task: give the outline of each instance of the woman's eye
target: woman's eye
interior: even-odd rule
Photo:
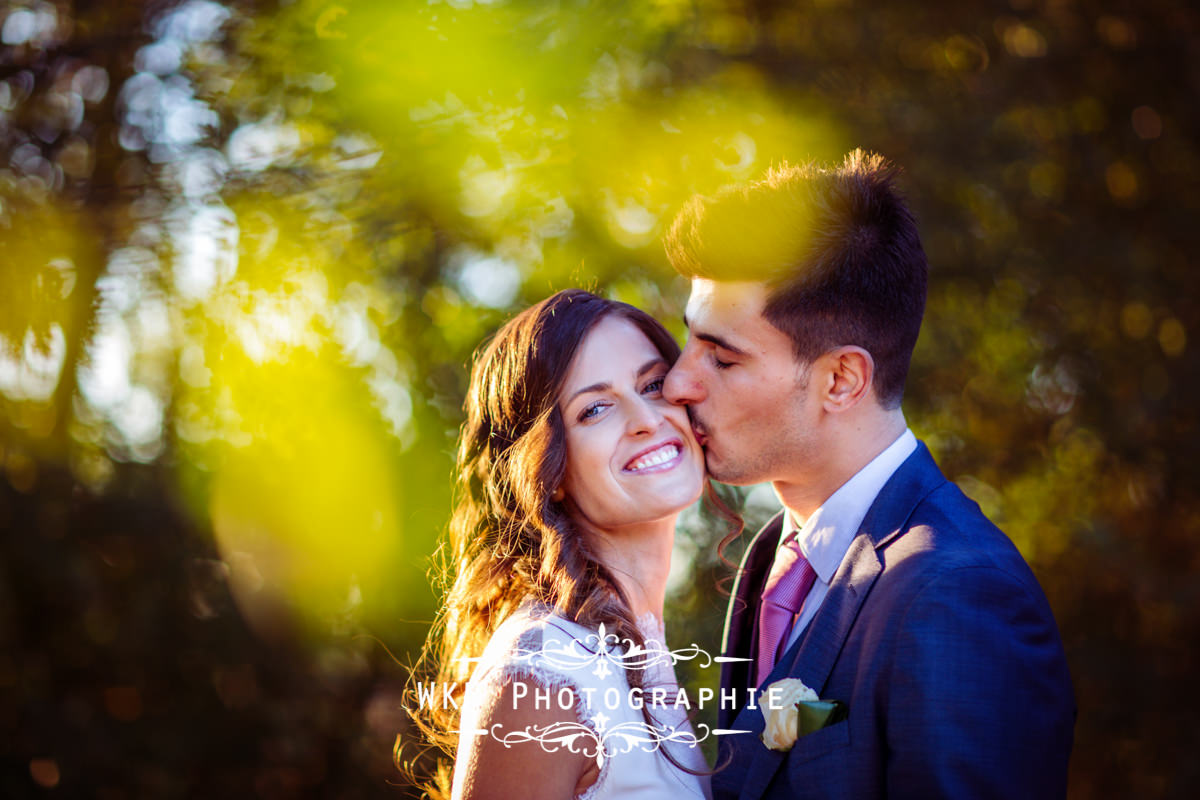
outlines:
[[[643,394],[658,394],[662,392],[664,382],[664,378],[659,378],[647,384],[643,389]]]
[[[581,422],[594,417],[603,409],[603,403],[595,403],[588,406],[581,411],[578,418]]]

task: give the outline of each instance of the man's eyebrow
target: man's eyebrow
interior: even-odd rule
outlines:
[[[691,331],[691,335],[698,339],[709,343],[740,356],[748,355],[746,351],[733,345],[718,335],[701,332]]]
[[[714,334],[692,331],[686,312],[682,315],[684,324],[689,330],[690,335],[738,355],[742,356],[747,355],[746,351],[731,344],[722,338]]]

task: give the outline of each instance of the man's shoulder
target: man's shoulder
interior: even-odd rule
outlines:
[[[959,570],[982,570],[981,574],[993,573],[998,579],[1002,576],[1026,588],[1040,590],[1030,568],[1010,538],[982,512],[979,506],[950,481],[945,481],[920,501],[898,535],[889,540],[879,551],[889,582],[904,581],[917,587]]]

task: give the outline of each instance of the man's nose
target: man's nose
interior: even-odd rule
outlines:
[[[695,359],[695,350],[689,346],[685,349],[669,372],[664,380],[663,389],[663,396],[670,402],[677,405],[686,405],[698,403],[704,399],[705,391],[697,373]]]

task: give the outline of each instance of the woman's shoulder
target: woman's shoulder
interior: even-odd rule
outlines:
[[[565,644],[586,638],[586,630],[581,626],[555,612],[551,607],[527,601],[501,623],[491,637],[485,649],[484,656],[489,660],[508,660],[515,659],[525,661],[538,657],[548,647]]]
[[[471,682],[476,685],[510,681],[515,678],[529,678],[546,685],[592,685],[611,675],[611,671],[596,667],[603,661],[611,661],[614,637],[602,627],[591,629],[565,617],[546,606],[527,602],[501,624],[493,634],[475,668]]]
[[[500,646],[506,646],[514,641],[538,639],[559,644],[573,642],[593,652],[599,649],[610,651],[622,649],[626,641],[617,635],[611,626],[599,625],[588,627],[566,617],[543,604],[527,602],[500,625],[490,641]],[[647,612],[635,621],[646,647],[665,649],[665,633],[663,624],[653,613]]]
[[[677,684],[671,665],[673,656],[666,646],[662,623],[651,613],[636,620],[641,642],[632,642],[610,625],[586,626],[559,613],[546,605],[527,601],[509,616],[495,631],[473,668],[467,691],[494,690],[499,686],[516,681],[537,683],[545,687],[565,687],[603,691],[628,688],[627,670],[642,669],[642,682],[647,686],[671,686]]]

